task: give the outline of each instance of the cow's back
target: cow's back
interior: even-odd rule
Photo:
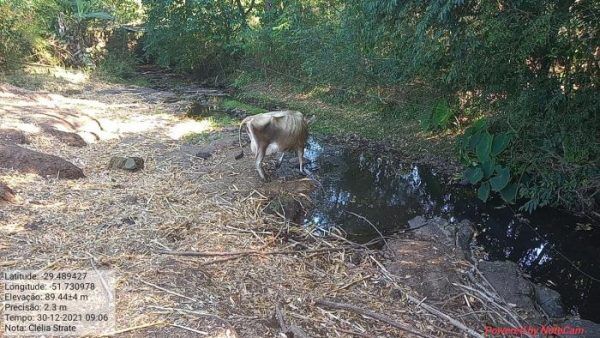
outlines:
[[[273,136],[272,142],[277,143],[279,150],[282,151],[293,150],[299,147],[303,148],[308,136],[308,127],[304,119],[303,114],[297,111],[278,111],[274,112],[271,112],[271,123],[268,125],[272,128]]]

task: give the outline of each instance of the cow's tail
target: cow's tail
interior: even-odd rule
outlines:
[[[238,133],[238,137],[240,149],[240,153],[234,158],[238,159],[241,159],[244,155],[242,142],[241,137],[241,131],[243,126],[250,120],[250,116],[245,118],[241,121],[241,122],[239,126]]]

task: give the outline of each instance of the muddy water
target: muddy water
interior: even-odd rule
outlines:
[[[472,187],[447,185],[435,171],[425,166],[410,165],[399,161],[382,158],[364,151],[355,151],[339,146],[324,145],[312,139],[307,149],[306,157],[312,161],[308,168],[319,177],[323,189],[317,189],[315,208],[304,220],[305,224],[314,226],[326,233],[332,226],[342,229],[355,241],[365,242],[378,236],[372,226],[358,215],[362,216],[375,225],[383,234],[391,234],[406,227],[407,221],[419,215],[427,217],[439,216],[454,222],[469,218],[478,228],[477,242],[486,250],[488,260],[510,260],[518,263],[533,281],[546,284],[561,293],[563,301],[570,311],[579,313],[584,318],[600,323],[600,281],[600,263],[600,224],[577,218],[553,209],[542,209],[531,215],[517,215],[518,211],[502,205],[499,200],[492,200],[485,204],[478,200]]]

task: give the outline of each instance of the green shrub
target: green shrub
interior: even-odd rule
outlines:
[[[145,2],[148,7],[144,48],[148,58],[163,66],[207,76],[222,74],[238,59],[237,48],[239,41],[239,32],[244,26],[245,19],[241,17],[237,8],[230,1],[206,0],[188,1],[150,0]]]
[[[113,82],[124,82],[145,84],[136,71],[136,66],[140,63],[134,56],[126,54],[109,54],[99,62],[97,67],[94,72],[95,75],[105,80]]]
[[[26,13],[23,9],[24,4],[19,5],[14,2],[4,2],[0,1],[0,70],[13,69],[23,62],[34,45],[35,33],[35,22],[31,15]]]

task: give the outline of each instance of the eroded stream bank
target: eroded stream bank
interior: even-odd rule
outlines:
[[[407,228],[414,217],[439,218],[455,225],[466,219],[476,226],[476,244],[483,248],[486,261],[515,261],[532,281],[546,285],[560,293],[566,309],[572,313],[579,313],[581,317],[600,323],[600,283],[595,277],[600,277],[600,266],[597,259],[600,255],[600,225],[550,208],[541,209],[531,215],[523,214],[495,199],[482,204],[472,187],[446,183],[441,174],[426,165],[402,163],[402,159],[386,157],[384,153],[375,154],[364,146],[350,146],[320,141],[312,138],[305,156],[311,161],[309,168],[316,173],[322,187],[314,190],[315,206],[302,221],[305,225],[314,227],[324,234],[332,227],[340,228],[353,240],[363,243],[380,236],[366,220],[374,224],[384,235],[390,235]]]

